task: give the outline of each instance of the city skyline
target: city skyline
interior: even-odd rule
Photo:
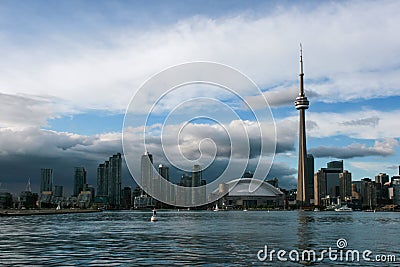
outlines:
[[[88,183],[96,184],[96,167],[109,155],[121,150],[121,131],[125,108],[136,89],[147,79],[164,68],[184,62],[200,60],[220,62],[238,69],[251,78],[261,88],[268,100],[275,118],[278,140],[277,153],[269,178],[278,177],[283,187],[294,187],[297,179],[297,136],[298,116],[292,105],[298,93],[298,43],[302,41],[307,62],[304,72],[306,93],[312,105],[307,112],[307,151],[315,156],[315,171],[331,160],[344,159],[353,180],[376,176],[380,171],[396,176],[399,163],[399,115],[400,85],[397,27],[400,4],[389,1],[384,4],[368,1],[316,3],[270,2],[255,1],[250,4],[242,1],[187,5],[173,0],[168,6],[160,1],[154,6],[142,3],[100,2],[95,6],[80,2],[61,2],[56,6],[43,1],[24,5],[8,2],[1,2],[1,32],[0,45],[5,55],[1,64],[0,85],[1,121],[0,190],[19,192],[25,188],[27,178],[31,178],[33,191],[39,192],[41,167],[54,169],[54,184],[62,184],[69,193],[72,188],[74,166],[84,166],[88,173]],[[193,125],[193,142],[212,129],[212,125],[206,123],[200,126]],[[150,152],[158,159],[157,164],[168,164],[157,149],[157,143],[150,143]],[[131,185],[129,174],[123,162],[123,185]],[[164,109],[173,107],[180,98],[165,101]],[[247,100],[258,104],[259,96],[248,95]],[[197,147],[188,148],[188,154],[195,154]],[[220,142],[218,147],[227,148],[226,142]],[[177,176],[172,167],[169,176]],[[137,142],[144,141],[138,133]],[[210,91],[211,97],[219,94]],[[220,156],[218,164],[225,159]],[[140,155],[145,151],[136,151]]]

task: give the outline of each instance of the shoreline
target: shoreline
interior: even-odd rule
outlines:
[[[59,210],[51,209],[45,209],[41,210],[1,210],[0,213],[0,217],[22,216],[45,215],[55,215],[60,214],[81,213],[87,213],[102,212],[102,210],[86,209],[88,210],[82,209],[67,209],[63,210],[63,209]]]

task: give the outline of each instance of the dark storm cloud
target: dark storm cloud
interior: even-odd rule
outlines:
[[[346,159],[358,157],[379,156],[387,156],[395,154],[395,147],[398,146],[398,141],[395,139],[386,139],[382,141],[376,141],[373,147],[368,147],[363,144],[352,144],[348,146],[344,147],[333,147],[321,146],[314,148],[309,149],[309,153],[313,154],[314,156],[319,158],[324,157],[330,157],[342,159]]]
[[[50,131],[32,127],[21,130],[0,129],[0,167],[2,171],[0,178],[3,190],[10,190],[14,192],[22,191],[25,187],[26,181],[30,176],[33,190],[39,190],[41,168],[53,168],[54,174],[54,184],[63,185],[68,189],[73,185],[73,168],[79,166],[84,166],[88,171],[88,182],[96,186],[96,169],[98,164],[104,162],[109,157],[118,152],[122,152],[122,148],[120,140],[120,134],[112,134],[89,136],[82,136],[73,134]],[[129,174],[126,170],[127,178]]]
[[[274,162],[268,175],[267,174],[267,179],[279,178],[278,179],[279,185],[279,187],[289,189],[295,188],[297,184],[296,175],[297,177],[297,169],[291,168],[288,164],[280,162]]]
[[[103,162],[116,152],[122,152],[121,133],[110,133],[88,136],[40,129],[36,127],[26,127],[21,129],[5,128],[0,129],[0,165],[3,174],[0,178],[3,190],[6,186],[16,192],[21,191],[30,176],[33,189],[39,187],[40,168],[54,168],[54,183],[71,187],[73,180],[73,168],[77,166],[85,166],[89,172],[88,181],[96,186],[96,169],[98,164]],[[206,177],[215,177],[219,175],[226,165],[226,160],[233,157],[237,160],[257,159],[261,149],[261,139],[254,135],[258,126],[257,124],[249,124],[248,129],[249,133],[250,157],[247,153],[245,142],[236,144],[239,148],[235,155],[231,155],[231,145],[229,137],[223,131],[219,132],[211,125],[187,125],[187,134],[183,136],[182,142],[177,146],[175,136],[167,136],[162,144],[159,138],[150,136],[146,141],[146,148],[155,157],[155,163],[161,163],[172,166],[165,157],[164,150],[169,148],[173,160],[181,153],[186,156],[196,159],[200,154],[198,143],[205,138],[210,138],[214,141],[215,145],[211,142],[202,142],[200,148],[202,153],[207,157],[213,156],[212,150],[216,147],[216,157],[212,166],[205,171]],[[278,123],[278,130],[277,152],[282,153],[294,150],[294,143],[293,132],[291,122]],[[138,144],[143,141],[142,131],[135,129],[133,133],[132,148],[135,156],[134,175],[140,175],[140,156],[144,153]],[[263,136],[263,145],[272,146],[275,135]],[[130,174],[125,167],[123,175],[127,185],[131,183]],[[228,128],[231,135],[238,135],[237,127],[230,125]],[[181,175],[176,171],[177,180]]]

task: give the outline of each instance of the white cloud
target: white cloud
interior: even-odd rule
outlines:
[[[57,117],[59,113],[64,109],[61,103],[56,107],[56,99],[54,99],[43,97],[27,95],[13,95],[0,93],[0,128],[7,128],[11,127],[16,128],[20,128],[36,126],[42,126],[47,125],[47,120],[53,118]]]
[[[320,137],[318,138],[340,135],[345,135],[352,138],[365,139],[399,138],[400,134],[398,130],[400,127],[400,122],[398,119],[400,115],[400,109],[392,110],[388,112],[384,111],[370,110],[365,109],[355,112],[348,111],[343,113],[323,112],[307,112],[309,122],[313,124],[314,126],[308,129],[309,136],[314,137]]]
[[[253,17],[249,15],[239,15],[234,17],[213,19],[205,17],[196,17],[185,19],[174,25],[161,26],[146,32],[135,30],[104,28],[111,34],[97,35],[97,38],[114,38],[111,46],[100,46],[102,39],[92,39],[86,38],[84,43],[75,36],[51,37],[50,42],[45,38],[39,42],[41,47],[25,45],[23,53],[20,46],[14,47],[2,46],[7,56],[0,64],[3,70],[0,74],[0,91],[10,94],[21,93],[56,96],[82,108],[93,108],[123,110],[134,92],[144,80],[164,68],[179,63],[196,60],[205,60],[216,61],[231,65],[241,70],[255,80],[261,86],[269,86],[287,81],[296,81],[298,69],[298,52],[297,45],[301,40],[304,44],[306,87],[325,97],[329,96],[331,101],[382,96],[399,95],[398,85],[400,81],[398,65],[400,40],[398,32],[400,6],[397,1],[381,3],[371,1],[355,2],[324,3],[317,8],[305,11],[294,8],[279,9],[262,17]]]

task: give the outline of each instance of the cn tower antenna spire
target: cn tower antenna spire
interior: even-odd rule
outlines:
[[[300,79],[300,90],[299,94],[300,96],[304,96],[304,83],[303,79],[304,75],[303,71],[303,67],[302,50],[302,45],[300,42],[300,75],[299,73]]]

